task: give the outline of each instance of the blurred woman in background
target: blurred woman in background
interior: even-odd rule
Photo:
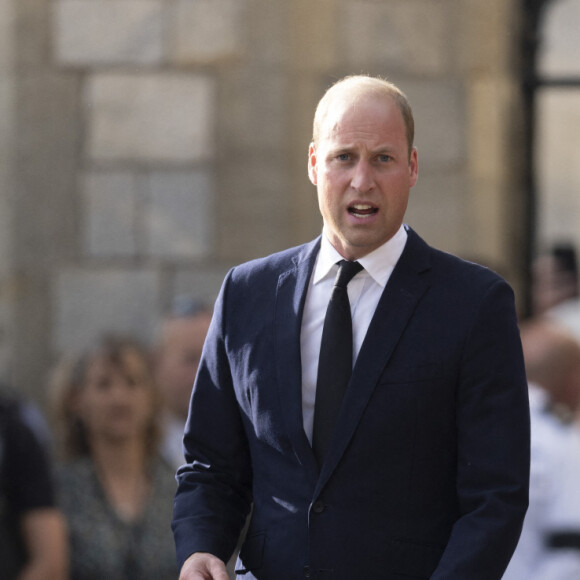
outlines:
[[[158,421],[159,395],[152,378],[149,357],[137,341],[111,336],[105,338],[74,361],[62,363],[55,374],[53,388],[53,400],[63,459],[57,470],[57,492],[69,526],[71,559],[71,579],[87,580],[174,580],[178,574],[170,525],[175,484],[173,471],[158,455]]]

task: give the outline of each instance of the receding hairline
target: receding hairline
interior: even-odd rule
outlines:
[[[353,103],[362,98],[372,96],[393,99],[401,114],[405,127],[409,153],[413,149],[414,137],[414,119],[410,104],[404,92],[393,83],[383,78],[365,75],[354,75],[345,77],[331,86],[319,101],[314,116],[312,141],[316,145],[320,137],[320,130],[332,105],[339,100]]]

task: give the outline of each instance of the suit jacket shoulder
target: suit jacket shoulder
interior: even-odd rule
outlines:
[[[255,276],[273,276],[277,278],[280,274],[293,269],[310,260],[313,263],[319,249],[321,236],[307,243],[297,246],[263,257],[251,260],[236,266],[230,271],[230,278],[237,283],[251,283]]]
[[[464,259],[452,254],[433,247],[426,242],[412,229],[408,228],[409,239],[403,255],[397,268],[422,272],[429,271],[431,283],[444,286],[451,292],[450,299],[455,295],[467,297],[474,299],[479,295],[483,295],[493,286],[497,284],[508,284],[501,276],[486,266]]]

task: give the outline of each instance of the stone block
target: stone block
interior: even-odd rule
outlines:
[[[425,239],[437,248],[457,254],[467,258],[474,258],[478,250],[469,234],[472,230],[473,216],[471,209],[470,197],[472,193],[469,189],[465,174],[457,171],[426,171],[411,191],[407,213],[404,220]]]
[[[15,110],[16,78],[14,75],[4,74],[0,71],[0,171],[8,168],[13,157],[13,132],[15,124]]]
[[[114,65],[119,64],[149,65],[158,63],[164,58],[165,24],[165,3],[161,0],[60,0],[54,5],[53,20],[53,37],[55,41],[55,56],[57,63],[65,65],[82,66]]]
[[[152,256],[178,259],[203,257],[211,253],[213,249],[214,209],[213,211],[214,184],[209,174],[205,171],[161,171],[152,173],[147,177],[145,209],[145,235],[146,253]]]
[[[469,153],[470,171],[475,178],[482,180],[492,179],[498,181],[502,180],[505,174],[510,171],[510,166],[505,161],[507,156],[511,155],[507,131],[513,121],[512,112],[515,100],[519,98],[518,85],[510,78],[491,75],[481,75],[467,85],[468,105],[465,122],[469,133]]]
[[[244,67],[229,75],[225,82],[225,90],[221,91],[220,109],[229,113],[219,117],[220,133],[228,135],[227,146],[245,154],[250,150],[268,152],[284,148],[289,130],[288,124],[289,94],[290,89],[287,76],[263,67]]]
[[[13,60],[15,47],[14,46],[15,14],[13,4],[13,0],[0,0],[0,78],[5,74],[9,73],[13,70],[14,66]]]
[[[88,133],[86,150],[90,160],[101,161],[171,162],[178,163],[210,160],[213,156],[214,82],[210,77],[191,74],[163,74],[137,75],[112,73],[92,75],[86,87],[85,101],[88,118]]]
[[[15,109],[15,80],[8,75],[4,76],[0,70],[0,277],[9,270],[11,259],[12,205],[14,184],[12,168],[13,156],[13,144]]]
[[[289,26],[291,3],[287,2],[267,0],[249,0],[249,12],[250,16],[247,20],[247,28],[246,35],[249,60],[261,64],[282,66],[288,63],[290,51]]]
[[[236,261],[263,256],[289,246],[291,222],[294,200],[289,183],[287,164],[263,156],[256,160],[242,158],[231,161],[221,174],[219,209],[219,243],[220,257],[227,261]]]
[[[453,38],[452,31],[449,25],[448,2],[434,2],[430,0],[405,0],[405,2],[387,2],[371,0],[342,0],[340,8],[341,34],[343,44],[341,52],[349,66],[365,70],[379,66],[383,71],[396,70],[404,70],[408,73],[423,74],[436,74],[446,70],[452,52],[450,43]]]
[[[137,204],[136,177],[130,172],[117,171],[113,172],[92,172],[85,175],[82,182],[83,206],[83,225],[82,229],[84,250],[87,255],[97,257],[120,256],[133,256],[136,251],[136,218]]]
[[[49,57],[50,37],[50,12],[52,3],[45,0],[11,0],[16,20],[15,45],[15,57],[19,71],[36,72],[46,68]]]
[[[50,356],[48,339],[52,322],[50,298],[50,283],[51,277],[45,266],[39,265],[35,268],[21,269],[14,271],[11,281],[12,323],[8,338],[12,351],[10,375],[12,385],[27,395],[41,394],[46,385],[47,373],[50,367]]]
[[[13,237],[13,256],[17,267],[46,268],[48,264],[76,255],[78,250],[75,208],[78,194],[77,169],[78,158],[79,106],[78,100],[79,88],[78,79],[70,75],[47,73],[20,76],[16,88],[18,111],[12,147],[14,154]]]
[[[577,91],[553,90],[542,92],[537,99],[538,122],[537,127],[538,131],[537,158],[542,162],[538,164],[537,173],[541,207],[537,219],[540,238],[546,243],[553,243],[563,240],[568,240],[580,249],[580,235],[578,220],[580,213],[580,169],[572,160],[571,152],[580,151],[580,136],[577,131],[580,124],[580,105]]]
[[[2,73],[0,72],[0,211],[0,380],[8,379],[7,373],[10,367],[10,358],[13,347],[11,332],[13,320],[13,303],[11,274],[12,270],[12,231],[13,224],[12,213],[12,195],[13,187],[11,166],[12,156],[12,122],[14,118],[11,82],[2,78]]]
[[[421,167],[442,166],[460,166],[466,162],[467,154],[466,150],[467,144],[467,119],[466,92],[461,82],[455,79],[447,80],[430,79],[414,80],[407,79],[400,82],[395,81],[406,94],[412,106],[415,120],[415,141],[419,154],[419,171],[421,176]]]
[[[337,48],[337,19],[336,0],[294,0],[290,4],[292,19],[289,29],[290,43],[292,54],[292,65],[294,69],[325,73],[336,65],[339,60],[339,52]]]
[[[462,0],[456,3],[457,18],[453,30],[459,49],[454,56],[462,70],[468,72],[472,71],[479,75],[493,73],[507,73],[517,60],[520,51],[522,16],[522,9],[520,0],[490,0],[483,2],[479,0]]]
[[[159,281],[157,273],[153,270],[138,270],[105,268],[101,269],[90,269],[73,268],[63,270],[57,275],[53,290],[54,309],[55,315],[52,340],[54,349],[58,352],[70,353],[84,348],[102,332],[118,332],[132,335],[146,342],[152,341],[159,315]]]
[[[246,28],[246,0],[177,0],[173,8],[172,29],[172,59],[179,64],[202,64],[237,58],[244,52],[244,32]]]

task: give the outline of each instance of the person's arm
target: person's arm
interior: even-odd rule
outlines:
[[[528,392],[512,291],[506,283],[499,280],[491,284],[480,304],[464,348],[456,395],[457,463],[457,497],[461,515],[455,524],[442,558],[430,580],[500,580],[518,542],[528,503],[530,440]]]
[[[226,308],[230,273],[223,286],[215,306],[213,319],[206,339],[192,395],[189,414],[184,436],[185,464],[177,472],[178,487],[175,499],[172,526],[176,547],[178,563],[181,567],[193,553],[210,553],[223,562],[231,558],[251,505],[251,484],[252,472],[248,443],[234,388],[234,380],[228,354],[226,335]],[[205,580],[203,575],[198,577]]]
[[[230,580],[224,562],[211,554],[198,552],[191,555],[185,562],[180,572],[179,580]]]
[[[65,580],[68,576],[68,547],[65,522],[60,512],[56,508],[33,509],[23,515],[21,523],[22,537],[27,550],[28,560],[26,567],[20,573],[17,580]]]
[[[26,564],[17,580],[63,580],[67,577],[68,559],[68,541],[64,517],[57,508],[49,454],[48,450],[38,437],[35,430],[29,423],[21,405],[17,403],[12,406],[9,416],[6,418],[4,452],[6,475],[9,483],[7,497],[13,511],[15,521],[18,522],[20,538],[26,553]]]

